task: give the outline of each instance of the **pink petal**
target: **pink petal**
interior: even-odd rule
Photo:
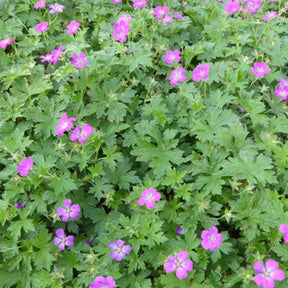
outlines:
[[[65,237],[65,233],[63,229],[61,228],[59,229],[57,229],[55,233],[57,237],[58,236],[60,238],[64,238]]]
[[[164,269],[167,273],[171,273],[175,271],[176,267],[176,262],[172,261],[169,261],[169,260],[165,263],[164,268]]]
[[[183,262],[187,259],[188,255],[189,254],[185,251],[181,251],[183,250],[179,251],[177,255],[177,259],[181,262]]]
[[[279,228],[280,232],[284,233],[288,233],[288,225],[286,224],[281,224]]]
[[[278,266],[279,266],[278,262],[275,261],[270,259],[271,260],[267,260],[266,264],[266,268],[268,271],[272,271],[277,270]]]
[[[146,202],[144,197],[140,197],[142,198],[139,198],[138,203],[140,206],[143,206],[145,203]]]
[[[254,270],[257,272],[261,273],[265,271],[265,267],[263,263],[261,262],[256,262],[254,265]]]
[[[186,260],[186,261],[182,263],[182,267],[187,271],[189,271],[193,270],[193,262],[190,260]]]
[[[64,201],[64,205],[66,208],[70,208],[70,207],[72,203],[73,202],[69,199],[67,199]]]
[[[108,244],[108,246],[109,248],[114,250],[118,248],[118,246],[116,242],[112,241]]]
[[[153,201],[147,201],[146,204],[147,209],[149,209],[149,210],[154,208],[155,206],[155,202]]]
[[[187,277],[187,275],[188,275],[186,270],[182,268],[178,268],[176,271],[176,275],[179,280],[181,280]]]
[[[285,276],[284,273],[285,272],[280,269],[276,269],[278,270],[274,270],[273,277],[274,280],[280,281],[284,280]]]

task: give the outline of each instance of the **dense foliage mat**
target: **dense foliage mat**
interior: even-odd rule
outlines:
[[[25,288],[92,287],[175,288],[180,287],[231,288],[242,287],[287,288],[288,234],[287,191],[288,145],[288,128],[286,100],[288,93],[287,72],[288,68],[287,5],[282,1],[155,0],[87,0],[59,1],[1,0],[0,5],[0,213],[0,287]]]

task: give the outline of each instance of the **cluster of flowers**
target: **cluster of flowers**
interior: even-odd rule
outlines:
[[[256,14],[259,9],[261,9],[262,1],[263,0],[228,0],[224,9],[226,13],[231,14],[236,12],[242,8],[251,14]],[[271,20],[268,13],[262,18],[266,20]],[[240,2],[242,2],[246,3],[246,6],[245,7],[241,7]],[[271,14],[273,15],[269,15],[272,16],[273,18],[278,17],[279,17],[279,15],[277,16],[276,17],[274,13]],[[276,2],[279,0],[270,0],[270,2]],[[222,1],[218,0],[218,1],[222,2],[223,0]],[[274,11],[272,11],[269,13],[273,12]]]
[[[72,130],[72,134],[70,136],[70,140],[73,141],[79,140],[77,141],[81,144],[87,141],[88,140],[88,136],[94,133],[94,128],[92,127],[88,124],[84,124],[81,129],[78,125]],[[60,117],[60,123],[57,125],[56,130],[56,134],[59,136],[63,136],[65,131],[70,131],[73,125],[73,122],[76,121],[76,118],[68,118],[67,112]]]
[[[133,7],[136,8],[144,8],[146,6],[147,2],[146,0],[133,0]],[[122,0],[112,0],[112,3],[115,4],[121,4],[122,2]]]
[[[77,203],[72,205],[72,201],[70,199],[66,199],[63,204],[64,204],[64,207],[59,207],[57,210],[57,214],[58,216],[62,216],[61,219],[64,222],[66,222],[70,219],[68,218],[75,219],[79,216],[80,211],[80,207]],[[55,231],[56,236],[54,239],[54,245],[58,246],[59,249],[63,251],[65,250],[65,246],[69,247],[73,246],[74,242],[74,237],[75,236],[71,235],[66,236],[65,231],[61,228]]]
[[[58,59],[61,55],[62,54],[63,46],[58,47],[60,48],[54,50],[50,53],[43,55],[40,56],[41,62],[45,62],[46,61],[50,63],[51,64],[56,64],[58,60]],[[83,53],[78,54],[74,54],[72,57],[73,60],[70,63],[76,67],[76,69],[80,69],[88,65],[88,61],[85,60],[86,55]],[[72,20],[67,27],[67,33],[70,34],[76,34],[76,33],[80,26],[80,23],[74,20]],[[50,9],[50,14],[61,13],[62,13],[65,8],[65,6],[57,3],[53,4],[48,5]],[[39,33],[46,32],[48,29],[49,22],[42,22],[38,24],[35,27],[36,32]],[[43,8],[47,2],[44,0],[37,2],[34,6],[35,9]]]
[[[58,61],[58,59],[61,55],[62,54],[63,46],[59,46],[59,48],[53,50],[52,52],[45,55],[42,55],[38,58],[40,58],[42,63],[47,61],[48,62],[55,65]]]
[[[167,15],[169,12],[169,7],[165,6],[157,6],[153,12],[153,15],[158,19],[162,19],[162,21],[165,25],[173,22],[173,17],[169,15]],[[183,19],[183,17],[181,15],[176,12],[173,13],[175,19]]]
[[[271,259],[266,262],[266,265],[260,262],[256,262],[254,266],[255,271],[259,273],[254,277],[254,281],[258,286],[269,287],[274,287],[274,280],[281,281],[284,279],[284,272],[280,269],[278,269],[278,263]],[[170,255],[164,265],[164,268],[167,273],[171,273],[175,271],[177,278],[181,280],[187,277],[189,271],[193,270],[193,263],[191,260],[187,260],[188,256],[188,252],[180,250],[176,255]],[[201,246],[205,249],[209,249],[212,251],[219,249],[222,242],[222,234],[218,233],[218,228],[213,226],[206,230],[202,231],[201,236],[202,241]],[[57,210],[57,215],[60,216],[63,222],[67,222],[70,218],[75,219],[79,216],[80,208],[79,204],[73,204],[69,198],[64,201],[64,207],[59,207]],[[110,255],[110,259],[115,259],[119,261],[123,260],[126,255],[130,254],[131,250],[131,245],[125,245],[125,241],[118,239],[116,242],[112,241],[108,244],[108,247],[113,250]],[[161,195],[155,188],[151,187],[142,192],[138,202],[139,206],[146,204],[146,208],[150,210],[155,207],[155,202],[161,200]],[[61,228],[56,230],[55,234],[54,243],[60,249],[64,251],[65,250],[65,246],[70,247],[74,244],[74,236],[70,235],[66,236],[65,231]],[[116,285],[114,279],[109,276],[105,278],[102,276],[98,276],[93,283],[90,284],[89,288],[104,287],[105,284],[108,287],[113,287]],[[62,134],[66,131],[71,129],[75,118],[69,118],[68,120],[67,114],[61,115],[61,121],[57,128],[58,134]],[[23,159],[17,169],[21,176],[27,176],[33,165],[32,157]],[[279,229],[284,235],[284,241],[288,242],[288,224],[281,224]],[[181,227],[176,227],[176,233],[182,236],[183,232]],[[26,205],[15,202],[15,206],[19,209],[21,209]],[[89,239],[89,243],[91,243],[91,239]]]
[[[288,96],[288,78],[287,80],[283,78],[281,78],[278,83],[275,91],[274,94],[282,99],[282,100],[286,100]]]
[[[121,16],[113,26],[114,28],[113,36],[114,40],[123,43],[127,41],[127,37],[125,37],[129,34],[130,24],[129,26],[128,22],[132,21],[132,17],[131,17],[127,14],[125,14]]]

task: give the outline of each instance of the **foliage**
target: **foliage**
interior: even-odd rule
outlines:
[[[88,0],[60,1],[65,7],[62,13],[49,14],[49,7],[35,10],[36,1],[2,0],[0,4],[0,40],[11,37],[14,41],[4,49],[0,49],[0,167],[0,287],[30,288],[88,287],[98,275],[112,276],[118,287],[160,288],[167,287],[257,287],[253,280],[255,262],[271,259],[280,262],[280,268],[287,274],[287,248],[279,229],[279,224],[288,223],[287,178],[288,132],[286,102],[275,96],[274,91],[280,79],[287,77],[287,9],[282,2],[262,1],[262,9],[253,15],[242,9],[234,14],[224,13],[225,2],[196,0],[178,1],[151,1],[143,8],[134,9],[132,1],[122,0],[122,4],[112,4],[112,0]],[[88,124],[95,129],[84,144],[69,140],[70,131],[61,136],[56,135],[56,127],[64,113],[76,118],[78,127]],[[166,274],[164,265],[170,255],[176,255],[180,250],[187,251],[194,265],[187,278],[179,280],[174,273]],[[218,250],[210,251],[201,247],[201,232],[215,225],[223,236],[223,242]],[[126,43],[113,40],[113,26],[122,14],[129,14],[132,18]],[[110,260],[108,243],[122,238],[133,249],[122,261]],[[66,199],[70,199],[81,206],[80,217],[62,223],[57,211]],[[153,15],[154,8],[165,5],[184,17],[166,25]],[[137,204],[142,192],[152,186],[162,195],[152,210]],[[62,251],[53,243],[55,231],[60,228],[74,237],[74,244]],[[209,78],[200,82],[192,81],[192,72],[199,64],[210,64]],[[187,80],[174,86],[170,85],[168,78],[172,70],[185,67]],[[20,161],[30,156],[34,159],[33,169],[26,178],[16,173]],[[63,44],[63,52],[56,64],[42,63],[39,57],[56,49]],[[266,61],[271,71],[261,79],[250,72],[254,63]],[[163,60],[166,50],[177,50],[181,51],[181,60],[170,67]],[[88,66],[78,69],[71,65],[72,55],[85,53]],[[76,34],[68,34],[66,26],[74,19],[81,24]],[[38,34],[34,28],[39,22],[49,22],[48,31]],[[281,16],[267,22],[261,18],[272,9]],[[27,204],[23,209],[16,209],[15,202]],[[175,228],[182,227],[183,235],[175,234]],[[285,282],[277,282],[276,287],[286,287]],[[85,242],[92,237],[91,245]]]

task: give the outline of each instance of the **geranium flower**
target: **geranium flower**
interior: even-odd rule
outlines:
[[[67,131],[71,130],[72,126],[73,126],[73,122],[76,121],[76,118],[68,118],[68,117],[67,113],[66,113],[62,115],[60,119],[60,123],[57,125],[56,129],[56,133],[58,136],[62,136],[63,135],[65,131]]]
[[[78,69],[82,69],[80,68],[85,67],[88,65],[88,61],[85,60],[86,55],[83,53],[78,54],[80,55],[74,54],[72,57],[73,61],[72,59],[71,64],[75,66],[77,70]]]
[[[21,204],[17,202],[15,202],[14,205],[15,205],[17,209],[21,210],[22,209],[26,206],[26,203]]]
[[[112,0],[113,5],[114,3],[119,4],[123,3],[122,2],[122,0]]]
[[[127,38],[126,37],[129,33],[130,25],[129,27],[128,23],[124,20],[119,19],[113,26],[115,30],[114,29],[113,37],[115,41],[118,41],[122,43],[126,42]],[[122,17],[125,15],[121,16]],[[128,17],[127,19],[129,19]]]
[[[72,20],[67,27],[67,33],[70,34],[76,34],[77,31],[80,26],[80,23],[74,20]]]
[[[279,228],[280,232],[284,234],[283,238],[284,240],[284,242],[288,243],[288,225],[286,224],[281,224]]]
[[[7,38],[9,39],[1,40],[0,43],[0,48],[5,49],[7,49],[5,48],[13,42],[12,38]]]
[[[172,23],[173,22],[173,18],[171,16],[167,15],[166,15],[162,21],[164,24],[165,25],[169,23]]]
[[[131,250],[131,246],[129,245],[124,245],[125,243],[125,241],[118,239],[116,242],[112,241],[108,244],[108,247],[113,250],[110,255],[110,259],[115,259],[119,261],[123,260],[124,256],[130,254]]]
[[[67,236],[65,234],[64,230],[60,228],[61,229],[57,229],[55,233],[56,235],[56,237],[54,239],[54,245],[58,246],[58,248],[64,251],[66,246],[70,247],[73,246],[74,242],[74,236],[71,235]]]
[[[194,81],[199,82],[208,78],[209,77],[209,73],[210,67],[208,64],[203,64],[199,65],[194,69],[192,73],[192,77]]]
[[[160,200],[161,198],[161,194],[154,188],[151,187],[145,190],[141,193],[141,197],[139,198],[138,203],[141,207],[142,206],[145,204],[146,204],[147,209],[153,209],[155,206],[155,202]]]
[[[115,287],[116,284],[114,280],[111,276],[109,276],[105,278],[103,276],[99,276],[95,278],[94,282],[89,285],[89,288],[111,288]]]
[[[22,159],[19,166],[17,166],[17,172],[19,172],[21,177],[27,176],[32,169],[33,165],[33,161],[32,157],[30,157]]]
[[[57,3],[53,4],[50,4],[48,5],[50,9],[49,13],[51,14],[58,13],[62,13],[65,8],[65,6],[63,5],[61,5]]]
[[[224,9],[225,9],[225,12],[229,14],[237,12],[238,10],[242,8],[238,1],[237,0],[233,1],[234,0],[228,0]]]
[[[38,2],[34,5],[35,10],[36,9],[43,8],[45,6],[46,2],[46,0],[42,0]]]
[[[49,23],[47,22],[44,22],[37,24],[35,27],[36,32],[39,33],[47,31]]]
[[[70,219],[68,218],[75,219],[79,216],[80,210],[80,206],[77,204],[73,204],[72,206],[72,202],[70,199],[66,199],[63,204],[65,208],[61,207],[60,206],[57,210],[57,214],[58,216],[62,216],[61,219],[64,222],[66,222]]]
[[[177,253],[176,257],[174,256],[169,256],[169,257],[164,266],[164,268],[167,273],[171,273],[175,271],[176,269],[176,274],[177,278],[181,280],[187,277],[189,271],[193,270],[193,262],[190,260],[186,260],[188,257],[188,253],[185,251],[181,251]]]
[[[177,82],[183,82],[188,78],[183,74],[187,71],[183,68],[179,68],[179,69],[172,70],[169,77],[170,83],[171,85],[175,86],[179,83]]]
[[[179,20],[183,19],[183,16],[176,12],[173,12],[173,14],[176,19],[181,19]]]
[[[138,7],[143,8],[146,6],[147,2],[146,0],[133,0],[133,7],[136,8]]]
[[[165,14],[169,13],[169,7],[165,6],[161,7],[163,6],[157,6],[153,12],[153,15],[158,19],[159,19],[163,18]]]
[[[182,228],[178,226],[175,230],[176,233],[180,235],[183,235]]]
[[[275,18],[279,17],[279,16],[276,11],[271,11],[269,12],[263,16],[263,19],[269,21],[273,20]]]
[[[254,64],[254,68],[251,69],[251,73],[256,75],[258,78],[262,78],[264,75],[265,74],[269,73],[270,71],[271,70],[267,67],[267,63],[265,62],[255,62]]]
[[[201,246],[205,249],[209,249],[213,251],[214,250],[219,249],[220,246],[222,242],[222,234],[220,234],[219,235],[218,230],[216,227],[212,227],[208,230],[209,231],[205,230],[201,233],[201,237],[203,241],[201,242]]]
[[[173,62],[179,62],[181,59],[180,55],[180,51],[178,50],[173,50],[175,51],[168,50],[167,52],[166,50],[166,54],[163,57],[163,59],[167,65],[172,65]]]
[[[254,277],[254,282],[255,282],[257,286],[267,288],[274,288],[274,280],[280,281],[284,280],[284,272],[280,269],[278,269],[278,262],[277,262],[273,260],[267,260],[265,267],[264,264],[260,262],[255,262],[254,267],[255,271],[259,273],[255,276]]]
[[[80,144],[81,144],[87,141],[88,140],[88,136],[94,133],[94,128],[92,127],[88,124],[84,124],[81,130],[79,126],[77,126],[72,130],[72,134],[70,136],[70,140],[72,141],[76,141],[77,139]]]

